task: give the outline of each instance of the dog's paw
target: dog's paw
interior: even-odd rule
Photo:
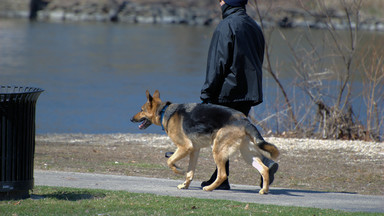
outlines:
[[[179,185],[176,187],[179,189],[188,189],[188,186],[184,183]]]
[[[203,190],[206,191],[212,191],[214,189],[212,189],[208,186],[203,187]]]
[[[268,194],[268,191],[263,189],[262,188],[259,192],[259,194],[264,195],[264,194]]]

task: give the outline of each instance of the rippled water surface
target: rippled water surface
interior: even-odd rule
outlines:
[[[138,133],[137,125],[130,122],[130,118],[139,110],[141,105],[146,101],[145,90],[160,90],[162,98],[178,103],[191,102],[199,102],[200,89],[204,80],[207,52],[213,27],[164,25],[129,25],[105,23],[31,23],[24,21],[0,20],[0,85],[15,85],[39,87],[45,90],[40,96],[37,105],[37,117],[36,121],[37,133]],[[266,75],[264,79],[265,102],[254,110],[259,113],[263,113],[269,103],[274,103],[277,92],[270,78]],[[289,48],[277,36],[272,46],[275,51],[274,59],[283,62],[291,58],[287,53]],[[281,79],[288,85],[295,75],[290,68],[282,70]],[[145,133],[162,133],[160,127],[151,126]],[[290,33],[295,37],[301,31]]]

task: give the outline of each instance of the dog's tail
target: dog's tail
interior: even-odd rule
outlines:
[[[265,141],[263,142],[258,144],[259,147],[265,151],[269,152],[271,154],[271,158],[274,159],[276,159],[279,155],[280,153],[277,147],[273,144],[269,143]]]
[[[248,123],[245,128],[246,129],[246,133],[248,134],[252,141],[254,143],[261,149],[269,153],[272,159],[276,159],[279,155],[280,153],[277,147],[274,145],[265,141],[255,126],[248,121]]]

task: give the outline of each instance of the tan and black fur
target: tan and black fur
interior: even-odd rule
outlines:
[[[132,117],[131,122],[141,122],[139,128],[144,129],[153,124],[162,126],[165,131],[177,147],[175,153],[168,159],[167,164],[175,173],[184,174],[184,172],[177,167],[175,163],[186,156],[190,157],[188,169],[186,175],[186,181],[182,184],[178,185],[178,189],[188,189],[193,178],[199,154],[201,148],[212,146],[212,152],[218,171],[217,179],[210,185],[203,188],[206,191],[211,191],[218,187],[221,183],[227,179],[225,168],[225,163],[236,150],[240,150],[243,157],[246,162],[253,165],[260,173],[263,178],[263,186],[259,193],[264,194],[268,193],[269,189],[269,177],[268,168],[263,164],[261,160],[263,156],[274,159],[280,154],[276,146],[265,141],[256,128],[243,113],[237,111],[223,106],[208,104],[199,104],[195,103],[185,104],[173,104],[169,102],[162,102],[160,98],[160,93],[156,90],[152,97],[147,89],[146,93],[147,101],[142,107],[141,111]]]

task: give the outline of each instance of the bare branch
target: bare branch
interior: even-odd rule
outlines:
[[[286,105],[288,106],[288,112],[290,117],[294,124],[295,129],[296,128],[298,127],[298,123],[294,114],[291,103],[285,90],[282,84],[276,75],[272,68],[271,60],[269,52],[269,44],[266,40],[265,44],[266,48],[265,57],[266,55],[267,67],[269,73],[272,77],[278,86],[284,97]],[[264,19],[260,11],[258,0],[254,0],[256,10],[258,17],[260,21],[260,25],[262,29],[263,32],[265,32],[264,24],[263,23],[263,19]]]

